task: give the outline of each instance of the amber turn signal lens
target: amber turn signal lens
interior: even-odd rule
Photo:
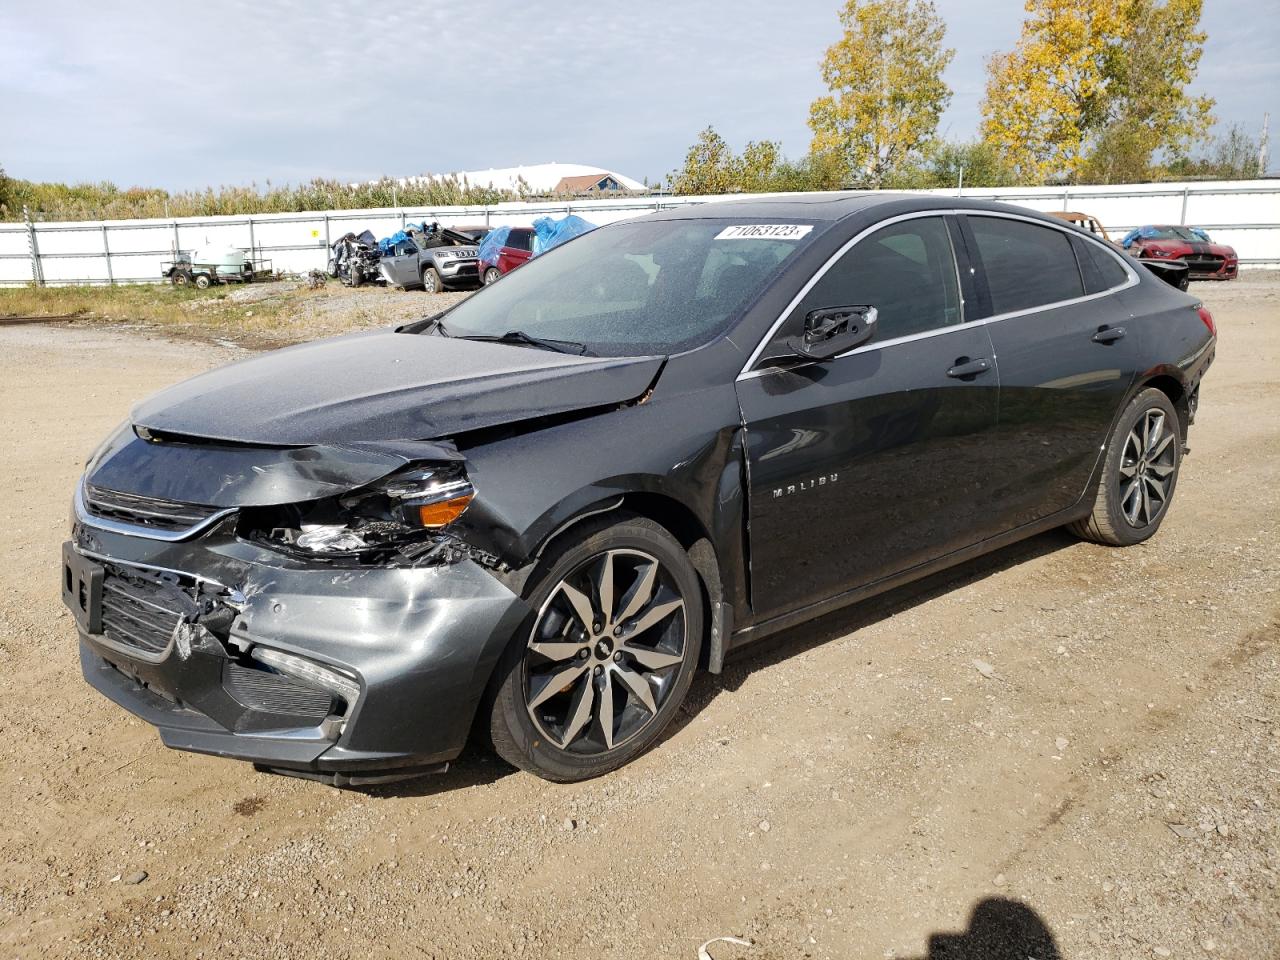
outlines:
[[[423,527],[431,528],[444,526],[456,520],[465,511],[474,495],[469,493],[464,495],[431,504],[422,504],[417,507],[419,521]]]

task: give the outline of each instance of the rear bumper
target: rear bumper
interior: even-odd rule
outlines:
[[[165,745],[306,774],[377,775],[422,772],[455,758],[465,744],[477,708],[498,657],[529,611],[526,604],[489,571],[470,560],[419,568],[349,569],[291,567],[240,541],[224,541],[211,548],[195,543],[165,544],[93,531],[68,548],[111,573],[160,568],[227,586],[235,612],[229,631],[179,628],[164,650],[136,651],[104,634],[102,623],[85,623],[78,632],[84,678],[108,698],[156,727]],[[286,653],[355,680],[360,690],[353,703],[332,700],[333,714],[325,717],[327,696],[262,665],[252,651]]]

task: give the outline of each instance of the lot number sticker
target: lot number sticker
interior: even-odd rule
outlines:
[[[790,224],[746,224],[729,226],[716,235],[715,240],[744,240],[749,239],[798,241],[812,231],[812,225]]]

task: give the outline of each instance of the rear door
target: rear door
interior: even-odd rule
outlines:
[[[962,218],[967,244],[975,259],[980,299],[1000,370],[999,468],[993,475],[1001,529],[1008,530],[1069,508],[1080,501],[1117,411],[1137,373],[1138,337],[1118,292],[1134,282],[1132,272],[1115,253],[1071,230],[1027,219],[971,211]]]
[[[989,441],[997,422],[998,378],[985,326],[967,322],[951,232],[942,215],[907,217],[866,234],[816,276],[737,385],[748,444],[750,569],[753,608],[763,618],[831,597],[981,540],[987,531],[986,498],[990,482]],[[877,339],[825,363],[787,361],[786,338],[801,333],[805,315],[817,308],[871,305],[878,310]]]
[[[393,278],[394,282],[403,287],[412,286],[420,283],[419,262],[419,254],[418,247],[409,239],[399,241],[393,249],[388,265]]]

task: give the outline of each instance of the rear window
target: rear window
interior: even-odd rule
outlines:
[[[973,232],[991,296],[993,315],[1029,309],[1079,297],[1084,294],[1084,287],[1070,239],[1066,232],[1024,221],[995,217],[969,215],[968,220]]]
[[[516,250],[527,251],[531,251],[533,235],[532,231],[525,229],[514,229],[510,231],[505,246]]]

